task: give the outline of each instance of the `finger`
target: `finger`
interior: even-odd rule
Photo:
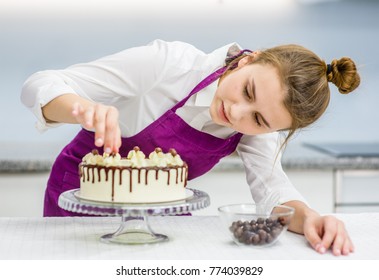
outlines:
[[[340,233],[337,233],[333,242],[332,249],[332,251],[333,255],[337,256],[341,255],[343,244],[344,246],[345,240],[346,240],[344,235]]]
[[[338,256],[342,254],[345,244],[349,243],[349,239],[346,232],[344,225],[342,221],[338,221],[337,225],[338,227],[336,236],[333,242],[333,246],[332,250],[334,255]]]
[[[320,253],[324,253],[325,251],[326,250],[321,248],[322,244],[321,242],[322,242],[321,238],[317,230],[317,227],[315,226],[311,226],[313,227],[308,227],[304,233],[304,234],[306,238],[310,244],[316,251]]]
[[[325,249],[329,249],[333,243],[336,237],[338,230],[338,221],[336,218],[327,216],[324,219],[324,233],[322,237],[322,244]]]
[[[355,248],[354,247],[353,243],[348,235],[347,238],[343,247],[342,252],[343,255],[348,255],[349,253],[353,253]]]
[[[75,102],[72,107],[72,115],[76,117],[77,116],[78,116],[81,109],[81,106],[79,102]]]
[[[122,145],[121,132],[119,125],[120,124],[117,124],[117,128],[114,141],[114,152],[118,153],[121,146]]]
[[[102,147],[106,141],[104,141],[105,127],[106,109],[107,108],[99,104],[95,106],[95,110],[93,118],[95,131],[95,145],[98,147]],[[104,150],[104,152],[109,153],[111,152]]]
[[[84,127],[89,129],[94,127],[94,120],[95,108],[92,106],[90,106],[82,113],[83,117],[83,123]]]
[[[83,113],[84,115],[84,109],[82,105],[78,102],[75,102],[72,107],[72,114],[78,123],[83,125],[84,123],[84,118]]]
[[[113,152],[118,153],[122,143],[121,140],[121,132],[119,126],[117,126],[117,131],[115,135],[114,141],[115,145],[113,149]]]
[[[117,109],[113,107],[109,107],[107,111],[105,123],[105,132],[104,145],[104,149],[110,152],[117,152],[118,150],[118,144],[120,136],[118,121],[118,111]]]
[[[344,237],[343,243],[341,246],[341,251],[342,255],[347,255],[350,253],[354,252],[354,247],[353,243],[346,230],[345,226],[343,222],[341,222],[341,231],[343,231]]]
[[[72,110],[72,114],[77,122],[85,128],[89,129],[93,126],[92,125],[91,121],[88,121],[88,116],[86,122],[86,115],[88,115],[92,112],[90,108],[85,111],[84,107],[79,103],[77,102],[73,104]]]

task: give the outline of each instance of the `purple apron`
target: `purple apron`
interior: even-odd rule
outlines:
[[[188,96],[178,103],[159,118],[137,134],[131,137],[123,137],[119,153],[124,156],[135,146],[139,146],[144,153],[148,154],[153,151],[156,147],[161,147],[164,151],[174,147],[189,167],[188,179],[190,180],[202,175],[211,169],[218,163],[220,159],[234,152],[243,134],[238,133],[226,139],[222,139],[195,129],[189,125],[176,114],[176,110],[184,105],[189,98],[216,80],[224,73],[226,68],[224,67],[211,74],[202,81],[190,92]],[[45,195],[44,208],[44,216],[76,216],[77,214],[61,209],[58,205],[58,200],[59,196],[62,192],[80,187],[80,180],[78,170],[78,166],[82,159],[82,157],[93,149],[98,149],[102,155],[103,151],[102,148],[97,148],[94,144],[94,133],[86,130],[82,129],[77,135],[62,151],[57,158],[52,168]]]

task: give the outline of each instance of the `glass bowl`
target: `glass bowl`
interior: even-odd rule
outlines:
[[[291,219],[295,211],[295,209],[291,207],[281,205],[277,205],[273,207],[269,207],[265,205],[250,203],[247,204],[235,204],[222,206],[218,208],[219,215],[226,229],[233,240],[236,244],[241,245],[259,247],[265,247],[273,244],[279,240],[287,230]]]

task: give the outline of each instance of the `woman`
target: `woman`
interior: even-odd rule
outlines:
[[[158,146],[164,149],[175,148],[189,166],[189,179],[193,179],[207,172],[222,158],[237,150],[244,164],[250,189],[255,202],[287,205],[295,208],[295,215],[289,227],[291,231],[303,234],[317,252],[322,253],[331,248],[335,255],[346,255],[355,250],[342,221],[332,216],[321,216],[309,207],[284,174],[280,162],[280,150],[295,130],[305,127],[318,119],[326,109],[329,101],[329,91],[328,82],[333,82],[341,93],[348,93],[359,85],[360,79],[353,61],[348,58],[333,60],[331,64],[327,64],[307,49],[294,45],[280,46],[257,52],[243,51],[235,44],[228,45],[206,54],[183,42],[166,42],[157,40],[147,46],[129,49],[92,62],[74,65],[63,70],[37,72],[24,83],[21,100],[36,115],[38,128],[42,130],[65,123],[80,124],[83,128],[71,143],[64,148],[53,166],[46,191],[44,216],[58,216],[73,215],[57,207],[58,196],[64,191],[79,187],[77,167],[83,156],[94,148],[106,153],[117,152],[123,155],[137,144],[146,154]],[[279,131],[286,131],[288,135],[283,143]]]

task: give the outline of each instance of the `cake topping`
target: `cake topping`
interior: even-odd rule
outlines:
[[[138,146],[136,146],[128,153],[127,158],[122,158],[119,153],[113,153],[109,154],[105,153],[102,155],[99,154],[97,150],[92,150],[92,152],[85,155],[82,160],[85,164],[105,166],[128,166],[140,168],[141,167],[153,167],[182,166],[185,164],[175,149],[170,149],[168,153],[164,153],[161,148],[157,147],[153,152],[149,154],[149,158],[146,158],[145,154],[142,152]]]
[[[175,149],[171,149],[169,150],[170,154],[169,152],[168,157],[170,160],[170,165],[177,166],[183,166],[183,161],[180,156],[176,151]]]
[[[133,167],[142,167],[147,166],[145,159],[145,155],[140,149],[138,146],[135,146],[128,154],[127,159],[130,160],[132,168]]]
[[[121,165],[120,162],[121,162],[121,158],[120,154],[116,153],[108,154],[104,153],[103,156],[103,165],[108,166],[114,166]]]
[[[171,155],[175,157],[177,154],[176,150],[172,148],[168,151],[172,154]]]
[[[100,164],[103,160],[102,156],[98,154],[97,150],[94,150],[90,153],[89,153],[83,157],[82,161],[87,163],[88,164],[94,164],[92,165]]]
[[[151,164],[154,166],[162,167],[166,167],[168,164],[168,159],[162,151],[162,149],[160,148],[156,148],[151,154],[150,152],[149,159],[151,160]]]

